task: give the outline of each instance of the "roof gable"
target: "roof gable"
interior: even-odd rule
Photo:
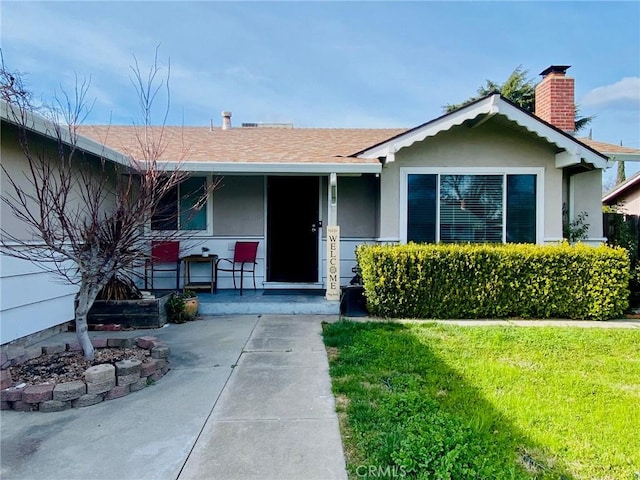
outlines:
[[[473,121],[476,127],[496,115],[501,115],[562,150],[556,157],[556,168],[563,168],[587,162],[597,168],[606,168],[608,158],[591,147],[559,129],[524,110],[499,94],[495,93],[484,97],[456,110],[353,154],[353,156],[363,158],[380,158],[385,157],[387,162],[394,161],[395,153],[404,148],[469,121]]]
[[[620,196],[626,193],[635,188],[640,188],[640,172],[636,172],[636,173],[615,187],[609,192],[605,194],[602,200],[604,204],[612,204],[616,202]]]

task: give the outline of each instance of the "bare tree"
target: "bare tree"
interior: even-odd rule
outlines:
[[[167,144],[165,128],[169,102],[169,73],[162,79],[156,51],[154,61],[147,75],[143,75],[136,59],[132,69],[132,81],[136,88],[142,120],[135,128],[136,148],[119,159],[107,158],[107,149],[99,156],[87,154],[81,147],[82,139],[77,131],[86,113],[87,81],[77,86],[73,99],[65,95],[47,124],[51,129],[52,142],[47,146],[37,139],[31,130],[35,115],[28,109],[28,102],[15,101],[9,85],[2,85],[9,112],[17,128],[20,146],[26,160],[26,168],[19,175],[1,166],[9,188],[0,193],[0,199],[25,226],[35,242],[1,228],[0,248],[4,254],[33,262],[67,282],[78,286],[75,307],[75,321],[77,336],[86,358],[93,359],[93,347],[88,335],[87,315],[101,289],[117,274],[139,268],[148,257],[150,241],[147,226],[158,210],[163,196],[175,190],[187,174],[178,168],[167,169],[160,161]],[[161,125],[152,126],[152,108],[161,90],[167,97]],[[192,203],[195,209],[202,208],[215,182],[205,188]],[[180,234],[166,231],[154,233],[154,239],[167,240]]]
[[[32,102],[32,92],[26,86],[24,82],[24,73],[17,71],[11,71],[5,67],[4,57],[0,48],[0,98],[5,101],[13,104],[22,106],[31,110],[34,109]]]

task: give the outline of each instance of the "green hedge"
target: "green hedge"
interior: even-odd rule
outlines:
[[[511,317],[534,318],[562,318],[602,320],[620,316],[628,306],[629,257],[623,249],[603,246],[595,248],[579,244],[575,246],[564,244],[549,246],[523,245],[485,245],[460,244],[379,246],[363,245],[358,248],[356,254],[361,271],[369,310],[372,314],[383,317],[406,318],[498,318]]]

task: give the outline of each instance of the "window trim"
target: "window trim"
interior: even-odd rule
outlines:
[[[439,193],[440,189],[441,175],[451,174],[456,175],[503,175],[503,195],[502,244],[506,242],[506,223],[507,219],[506,208],[507,197],[506,192],[507,175],[536,175],[536,244],[542,244],[544,236],[544,181],[545,167],[400,167],[399,211],[400,227],[400,243],[407,244],[408,198],[408,175],[413,174],[437,174],[436,188]],[[440,207],[439,194],[436,211],[436,243],[440,243]]]
[[[154,230],[151,226],[151,218],[147,223],[147,233],[152,236],[158,232],[169,232],[173,233],[177,232],[194,237],[205,237],[213,235],[213,192],[210,191],[207,196],[206,206],[206,228],[203,230],[184,230],[180,229],[176,230]],[[213,176],[209,174],[199,174],[195,173],[188,176],[189,177],[196,177],[205,178],[205,188],[210,189],[213,181]],[[179,209],[180,195],[178,192],[178,207]],[[178,222],[179,220],[180,213],[178,209]]]

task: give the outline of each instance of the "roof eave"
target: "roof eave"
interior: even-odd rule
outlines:
[[[215,162],[193,161],[186,161],[182,162],[166,162],[158,166],[168,171],[178,170],[190,172],[195,172],[219,174],[289,174],[320,175],[333,173],[342,174],[376,174],[382,172],[382,166],[379,162],[361,163],[347,163],[343,162],[325,163],[305,163],[283,162],[279,163],[257,162]]]
[[[640,162],[640,154],[624,153],[608,152],[604,151],[600,152],[608,156],[611,162],[621,161]]]
[[[121,153],[95,141],[81,135],[77,135],[75,142],[71,137],[69,130],[62,125],[57,130],[55,124],[51,121],[35,113],[23,110],[0,99],[0,119],[5,122],[15,125],[19,127],[23,127],[46,138],[56,141],[61,141],[68,145],[75,144],[75,147],[85,152],[107,160],[127,166],[131,165],[129,157]]]

